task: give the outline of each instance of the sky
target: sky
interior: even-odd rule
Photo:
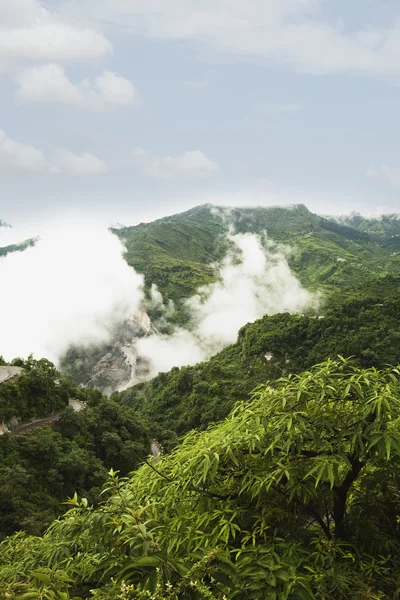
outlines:
[[[221,204],[260,205],[303,203],[316,213],[331,214],[354,210],[366,213],[400,212],[400,137],[397,132],[400,113],[400,4],[395,0],[141,0],[0,0],[0,218],[17,225],[68,210],[94,215],[116,223],[132,224],[175,213],[205,202]]]

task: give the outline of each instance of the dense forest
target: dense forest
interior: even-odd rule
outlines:
[[[400,417],[399,370],[358,369],[345,360],[328,361],[299,376],[291,376],[257,387],[250,402],[238,403],[228,418],[204,432],[187,434],[179,447],[164,458],[145,464],[126,480],[111,470],[101,503],[97,508],[75,495],[69,502],[71,509],[40,538],[19,534],[2,542],[0,550],[0,583],[5,598],[81,598],[128,599],[227,598],[372,599],[396,597],[400,585],[398,565],[400,548],[399,513]]]
[[[149,289],[153,283],[157,285],[165,300],[173,300],[178,308],[176,318],[177,322],[185,322],[187,315],[182,309],[182,300],[193,295],[199,287],[215,280],[218,274],[218,262],[230,249],[227,234],[230,230],[240,233],[266,234],[268,239],[288,250],[289,265],[306,288],[322,291],[325,302],[334,304],[358,295],[364,296],[378,290],[381,280],[388,276],[400,275],[400,255],[387,246],[386,230],[363,231],[331,219],[321,217],[309,211],[304,205],[251,208],[215,207],[211,205],[202,205],[180,214],[132,227],[122,227],[113,231],[123,240],[127,249],[125,257],[128,263],[144,276]]]
[[[248,397],[255,386],[270,379],[276,379],[289,372],[298,373],[326,359],[341,355],[354,357],[355,363],[363,367],[373,366],[380,367],[390,364],[400,364],[400,330],[398,318],[400,311],[400,300],[395,298],[380,302],[367,298],[363,300],[352,300],[337,308],[329,309],[320,317],[283,314],[267,316],[239,330],[238,341],[207,361],[192,367],[174,368],[168,373],[161,373],[151,381],[143,383],[111,396],[114,401],[133,408],[140,414],[151,420],[155,431],[164,445],[168,447],[180,436],[194,428],[204,429],[211,423],[225,418],[237,401]]]
[[[399,257],[396,251],[398,220],[393,216],[380,223],[353,215],[347,219],[328,219],[312,214],[305,206],[220,210],[207,205],[156,222],[113,230],[126,244],[126,260],[144,275],[148,291],[155,282],[167,301],[175,302],[170,325],[188,323],[183,301],[218,276],[218,264],[229,250],[229,225],[239,232],[263,233],[286,251],[290,266],[307,289],[323,292],[320,308],[301,315],[282,313],[262,318],[239,329],[236,342],[208,360],[191,367],[177,368],[107,397],[98,390],[84,388],[44,357],[0,361],[0,366],[20,367],[18,375],[0,384],[0,424],[15,420],[25,423],[53,414],[53,422],[22,431],[12,430],[0,436],[0,598],[62,600],[145,600],[226,599],[311,600],[387,600],[400,597],[400,396]],[[151,454],[152,440],[158,440],[163,450],[157,457]],[[77,400],[84,409],[75,413],[70,402]],[[17,246],[7,251],[25,251]]]
[[[30,533],[41,533],[63,510],[62,502],[76,491],[96,502],[109,469],[116,465],[124,476],[136,467],[149,455],[151,442],[148,424],[131,409],[126,409],[105,397],[99,391],[79,389],[71,379],[57,371],[53,364],[44,359],[37,361],[30,357],[27,361],[16,360],[13,364],[24,367],[21,375],[0,385],[0,422],[15,417],[26,422],[35,417],[40,417],[59,412],[59,418],[52,425],[34,428],[21,435],[14,435],[12,431],[0,436],[0,538],[22,529]],[[67,406],[70,398],[78,399],[87,406],[82,412],[75,412]]]

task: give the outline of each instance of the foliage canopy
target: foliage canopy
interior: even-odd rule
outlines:
[[[297,376],[291,376],[257,387],[250,402],[239,403],[225,421],[201,433],[188,433],[182,444],[169,455],[144,465],[124,481],[113,472],[104,494],[109,497],[95,510],[75,497],[70,511],[41,538],[10,537],[1,546],[0,579],[9,597],[78,598],[151,598],[155,599],[214,598],[323,600],[395,598],[399,590],[400,531],[398,526],[400,461],[400,412],[399,369],[360,369],[344,359],[327,361]]]

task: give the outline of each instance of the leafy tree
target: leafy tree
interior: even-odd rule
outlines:
[[[50,426],[36,427],[20,435],[6,433],[0,437],[0,538],[22,529],[35,534],[41,533],[63,510],[61,502],[76,492],[87,497],[93,502],[97,500],[100,489],[106,478],[108,469],[118,466],[123,475],[136,468],[150,452],[151,440],[147,424],[131,410],[109,400],[96,390],[79,390],[71,378],[60,373],[51,362],[44,359],[38,361],[30,357],[26,360],[18,359],[12,363],[23,368],[19,376],[0,385],[0,422],[14,417],[24,420],[55,414],[55,419]],[[67,407],[69,398],[79,398],[87,408],[78,413]]]
[[[226,417],[238,400],[248,398],[252,390],[267,379],[272,380],[280,377],[288,372],[298,373],[330,357],[334,358],[338,355],[353,356],[355,363],[363,367],[373,366],[381,368],[389,364],[400,364],[400,332],[398,322],[400,302],[396,297],[380,302],[372,298],[348,301],[341,306],[324,311],[323,320],[314,316],[281,314],[267,316],[242,328],[239,332],[237,342],[205,362],[192,367],[174,368],[168,373],[162,373],[150,381],[112,395],[112,399],[133,409],[152,423],[153,433],[167,450],[177,443],[177,438],[194,428],[206,429],[210,423],[219,421]],[[269,351],[273,358],[267,362],[265,355]]]
[[[146,464],[124,481],[111,471],[109,484],[103,493],[110,497],[94,511],[84,499],[72,498],[70,511],[40,539],[18,537],[5,541],[0,549],[0,584],[9,594],[34,593],[56,598],[161,599],[210,598],[292,600],[394,599],[400,588],[398,564],[400,558],[399,499],[400,455],[400,412],[399,369],[361,369],[342,359],[328,361],[300,375],[287,377],[255,389],[252,401],[238,404],[226,421],[209,428],[205,433],[191,432],[170,455]],[[367,536],[363,530],[367,519]]]

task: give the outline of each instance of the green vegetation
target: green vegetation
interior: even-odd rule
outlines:
[[[25,250],[30,247],[34,246],[37,241],[37,239],[30,239],[18,244],[12,244],[4,247],[0,247],[0,257],[5,256],[8,254],[15,252],[20,252]]]
[[[75,384],[69,377],[59,373],[51,362],[45,359],[36,360],[31,357],[26,360],[16,359],[10,364],[24,368],[20,376],[0,384],[0,423],[16,417],[22,421],[27,421],[33,418],[46,416],[67,406]],[[0,358],[0,364],[6,364],[4,360]]]
[[[398,214],[388,214],[373,218],[373,217],[368,218],[358,213],[351,213],[350,215],[342,216],[335,220],[361,232],[366,233],[382,241],[390,247],[399,247],[400,243],[398,239],[400,236],[400,218]]]
[[[255,386],[267,379],[275,379],[288,372],[298,373],[327,358],[340,355],[356,357],[356,363],[363,367],[374,366],[379,367],[400,363],[400,330],[398,316],[400,312],[400,302],[397,298],[379,303],[373,298],[348,302],[338,308],[326,310],[322,318],[284,314],[265,317],[240,329],[237,343],[228,347],[208,361],[192,367],[174,368],[168,373],[161,373],[151,381],[137,385],[123,392],[113,394],[111,399],[133,408],[152,423],[154,433],[167,448],[176,443],[176,436],[182,435],[193,428],[204,429],[211,423],[225,418],[237,400],[247,398]],[[273,358],[268,362],[264,356],[270,352]]]
[[[109,469],[117,464],[122,473],[126,474],[137,467],[150,452],[150,439],[148,425],[130,409],[124,408],[93,390],[79,390],[71,379],[58,372],[52,363],[44,359],[36,361],[31,357],[26,361],[17,360],[13,362],[25,368],[21,375],[0,385],[0,402],[1,420],[6,421],[15,416],[25,422],[35,417],[43,417],[60,411],[59,418],[51,426],[34,428],[21,435],[6,433],[0,437],[0,538],[22,529],[32,533],[40,533],[63,511],[62,502],[76,491],[92,499],[96,499]],[[70,398],[78,399],[87,406],[82,412],[75,412],[67,406]]]
[[[125,227],[114,231],[125,243],[127,250],[125,257],[128,263],[145,276],[145,280],[148,287],[155,283],[165,298],[177,302],[194,294],[200,286],[208,284],[215,279],[216,272],[210,265],[224,256],[226,248],[226,243],[224,239],[225,228],[218,218],[212,215],[207,207],[203,211],[195,212],[193,219],[188,212],[147,224],[142,224],[132,227]]]
[[[218,276],[217,264],[229,250],[228,228],[231,223],[237,232],[267,233],[269,238],[290,248],[288,262],[306,288],[324,292],[321,314],[267,316],[240,329],[237,342],[202,364],[161,373],[152,380],[106,398],[98,391],[80,389],[71,377],[61,374],[48,360],[16,360],[13,364],[24,368],[21,375],[0,385],[0,422],[16,417],[24,421],[58,413],[51,426],[33,428],[23,435],[3,434],[0,444],[0,598],[56,600],[219,600],[390,600],[400,597],[400,366],[400,340],[399,313],[400,254],[396,252],[400,221],[394,216],[376,220],[353,215],[346,219],[325,219],[311,213],[304,206],[217,210],[207,205],[152,223],[113,230],[126,243],[126,260],[145,276],[147,290],[156,282],[166,301],[173,299],[176,309],[172,322],[186,323],[184,300]],[[99,360],[99,348],[72,348],[65,361],[73,360],[78,377]],[[163,444],[164,456],[149,459],[151,438],[157,438]],[[85,404],[80,413],[67,406],[71,398]],[[62,501],[70,507],[63,518]]]
[[[0,436],[0,536],[21,528],[34,533],[42,530],[61,510],[60,502],[76,491],[94,501],[108,469],[117,467],[123,476],[131,471],[149,454],[150,434],[161,442],[166,452],[178,444],[179,437],[193,429],[205,430],[211,423],[224,420],[238,400],[245,400],[256,386],[268,379],[273,381],[288,372],[298,373],[329,357],[333,358],[340,354],[355,357],[355,364],[365,367],[400,363],[400,330],[398,324],[400,301],[395,298],[378,304],[373,298],[349,302],[336,309],[327,310],[323,318],[282,314],[266,317],[241,329],[237,342],[206,362],[160,374],[152,380],[115,394],[108,400],[97,391],[78,389],[70,378],[60,374],[48,360],[14,361],[26,369],[20,377],[0,385],[1,406],[4,421],[18,415],[23,421],[61,411],[60,418],[53,428],[34,429],[22,437]],[[76,398],[87,403],[87,409],[77,414],[67,407],[69,398]],[[268,352],[273,356],[268,362],[265,356]]]
[[[400,256],[387,246],[386,238],[324,218],[312,213],[303,205],[289,207],[231,208],[222,209],[208,205],[203,205],[180,214],[132,227],[124,227],[114,231],[125,243],[127,250],[125,256],[128,263],[144,276],[148,288],[153,284],[157,285],[165,300],[173,300],[177,307],[176,322],[185,323],[188,317],[182,309],[182,300],[195,294],[199,286],[214,282],[219,273],[216,264],[228,251],[229,243],[226,236],[231,225],[236,232],[264,233],[278,244],[283,244],[290,249],[289,264],[307,289],[323,291],[324,301],[330,305],[353,298],[359,288],[373,290],[379,288],[381,280],[388,276],[400,275]]]
[[[96,509],[74,496],[70,511],[41,538],[18,536],[5,540],[0,547],[0,583],[5,598],[44,598],[64,600],[70,598],[179,600],[184,599],[268,599],[331,600],[394,599],[399,591],[400,532],[398,522],[400,507],[400,413],[399,370],[357,369],[344,360],[328,361],[307,372],[258,387],[251,402],[240,403],[223,423],[210,427],[206,432],[189,434],[175,451],[160,460],[143,466],[124,481],[113,472],[104,495],[109,497]]]

